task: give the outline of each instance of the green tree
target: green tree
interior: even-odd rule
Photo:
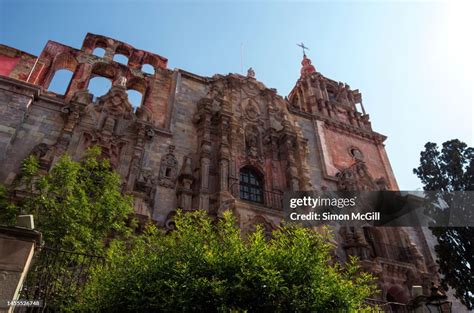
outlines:
[[[355,258],[343,266],[332,260],[330,253],[333,248],[329,241],[329,233],[322,234],[305,228],[289,225],[273,232],[272,239],[267,239],[262,228],[243,238],[231,212],[225,213],[223,218],[215,222],[202,211],[190,213],[178,213],[176,217],[176,229],[168,235],[151,224],[145,232],[131,242],[115,241],[109,252],[107,265],[98,267],[87,284],[79,300],[72,309],[76,311],[107,312],[232,312],[299,312],[370,311],[363,301],[375,292],[373,277],[360,271]]]
[[[12,225],[16,223],[16,216],[18,212],[18,209],[16,205],[9,200],[10,196],[8,190],[2,185],[0,185],[0,225]]]
[[[422,182],[426,191],[434,191],[427,194],[431,202],[439,204],[438,199],[442,199],[449,207],[452,202],[452,191],[474,191],[474,148],[468,146],[457,139],[443,143],[441,151],[435,143],[428,142],[420,155],[420,166],[413,170]],[[434,227],[430,229],[439,242],[435,247],[438,256],[439,270],[443,276],[442,281],[454,289],[456,297],[469,309],[474,308],[474,227]],[[431,208],[427,211],[436,219],[442,218],[445,213],[441,210],[435,210]],[[463,214],[463,218],[472,220],[473,214],[472,210],[456,210]]]
[[[88,150],[84,159],[80,162],[73,161],[68,155],[63,155],[48,173],[40,173],[38,160],[34,156],[30,156],[23,161],[20,184],[27,191],[28,195],[18,206],[23,213],[34,215],[36,226],[42,233],[46,246],[77,252],[102,254],[107,239],[112,235],[125,235],[131,232],[127,222],[133,212],[133,202],[130,196],[122,195],[120,188],[121,180],[118,174],[111,169],[108,160],[100,159],[100,148],[93,148]]]
[[[76,301],[76,296],[87,273],[82,270],[95,259],[91,255],[105,255],[107,242],[114,238],[126,238],[132,234],[133,220],[133,198],[121,193],[121,178],[111,167],[108,160],[100,158],[101,152],[99,148],[95,147],[88,150],[83,160],[79,162],[74,161],[67,155],[62,155],[49,172],[41,171],[37,157],[29,156],[23,161],[20,178],[12,190],[24,195],[22,199],[17,199],[17,204],[10,201],[8,192],[4,187],[0,187],[0,223],[10,224],[14,223],[16,214],[20,212],[34,215],[36,227],[42,234],[45,246],[53,249],[41,249],[35,256],[33,267],[27,276],[25,296],[30,299],[47,299],[48,310],[63,311],[65,307]]]

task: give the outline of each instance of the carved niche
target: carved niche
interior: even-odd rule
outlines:
[[[158,185],[168,188],[174,188],[176,184],[177,175],[178,171],[178,162],[174,154],[174,150],[175,146],[171,145],[170,144],[168,153],[162,157],[160,167],[160,171],[158,179]]]
[[[261,140],[260,133],[257,128],[257,127],[252,125],[248,125],[245,129],[245,144],[247,157],[251,159],[260,159],[262,155],[261,152]]]

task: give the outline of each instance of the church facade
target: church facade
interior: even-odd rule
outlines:
[[[329,79],[317,71],[307,56],[303,57],[300,76],[289,95],[284,98],[255,78],[255,73],[250,69],[246,76],[233,74],[204,77],[178,69],[167,69],[167,58],[100,35],[87,34],[80,50],[49,40],[39,57],[5,46],[0,47],[0,183],[10,186],[19,173],[21,161],[30,154],[38,155],[42,170],[47,171],[65,152],[79,160],[88,147],[97,145],[123,179],[123,190],[135,197],[135,212],[142,221],[151,219],[163,227],[172,229],[175,209],[191,210],[202,209],[217,217],[225,210],[233,210],[244,233],[258,224],[262,224],[268,232],[277,227],[283,218],[282,203],[284,191],[311,190],[397,190],[398,186],[383,144],[386,137],[372,130],[370,119],[363,107],[361,93],[346,84]],[[364,269],[377,275],[381,291],[380,300],[407,304],[412,299],[411,290],[414,285],[421,285],[425,294],[430,294],[431,282],[438,282],[437,268],[422,228],[343,228],[335,229],[336,257],[343,262],[351,255],[359,256]],[[62,70],[71,71],[72,77],[63,95],[48,90],[56,74]],[[111,87],[106,94],[96,97],[88,91],[89,81],[98,77],[110,80]],[[134,107],[127,96],[131,89],[142,95],[141,103]],[[127,65],[113,60],[117,53],[128,58]],[[154,70],[147,73],[142,70],[146,64]],[[101,48],[105,53],[98,57],[95,52]]]

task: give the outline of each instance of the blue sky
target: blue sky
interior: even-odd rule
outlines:
[[[271,88],[276,88],[281,95],[287,95],[299,76],[301,51],[295,44],[303,41],[310,49],[308,55],[319,72],[332,79],[348,83],[352,88],[361,90],[366,111],[370,114],[374,130],[387,135],[386,148],[401,189],[410,190],[420,188],[421,184],[411,171],[418,165],[420,152],[427,141],[440,143],[456,137],[473,146],[472,72],[473,68],[472,23],[468,20],[473,6],[466,2],[399,1],[395,2],[381,1],[360,2],[350,1],[321,2],[313,1],[224,1],[165,1],[46,1],[0,0],[0,43],[38,55],[48,40],[54,40],[79,49],[86,32],[97,33],[121,40],[139,48],[163,55],[169,59],[169,68],[179,68],[202,75],[224,74],[241,71],[241,47],[242,43],[244,71],[250,66],[254,68],[257,78]]]

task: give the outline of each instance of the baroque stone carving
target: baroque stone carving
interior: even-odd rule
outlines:
[[[156,178],[153,177],[153,173],[151,170],[147,169],[142,169],[139,174],[137,180],[135,184],[135,190],[146,193],[147,194],[151,194],[153,187],[156,183]]]
[[[118,136],[113,136],[103,133],[95,131],[96,132],[84,132],[84,145],[86,148],[92,146],[99,146],[101,149],[102,156],[110,160],[110,163],[113,168],[117,168],[119,163],[120,155],[123,148],[127,142],[123,140]]]
[[[261,155],[260,150],[260,136],[259,132],[257,128],[253,126],[251,126],[246,128],[245,137],[246,148],[247,156],[254,159],[260,158]]]
[[[190,210],[192,207],[192,196],[193,192],[192,190],[192,186],[194,179],[192,172],[192,160],[190,156],[185,156],[183,160],[183,164],[180,173],[178,177],[178,187],[177,191],[178,201],[178,207],[184,210]]]
[[[247,104],[245,107],[245,115],[248,120],[253,121],[257,121],[259,117],[260,113],[256,105],[250,100],[249,101],[248,99]]]
[[[117,81],[117,85],[121,87],[126,87],[127,81],[126,77],[122,76],[120,77],[119,77]]]
[[[363,161],[357,160],[354,164],[338,173],[336,176],[338,179],[338,189],[341,190],[351,191],[362,190],[377,190],[379,189],[377,185],[372,177],[368,171],[367,165]]]
[[[174,188],[176,184],[176,181],[178,169],[178,162],[174,154],[174,150],[175,146],[171,145],[170,144],[168,153],[162,157],[160,167],[160,171],[158,181],[158,185],[168,188]]]

